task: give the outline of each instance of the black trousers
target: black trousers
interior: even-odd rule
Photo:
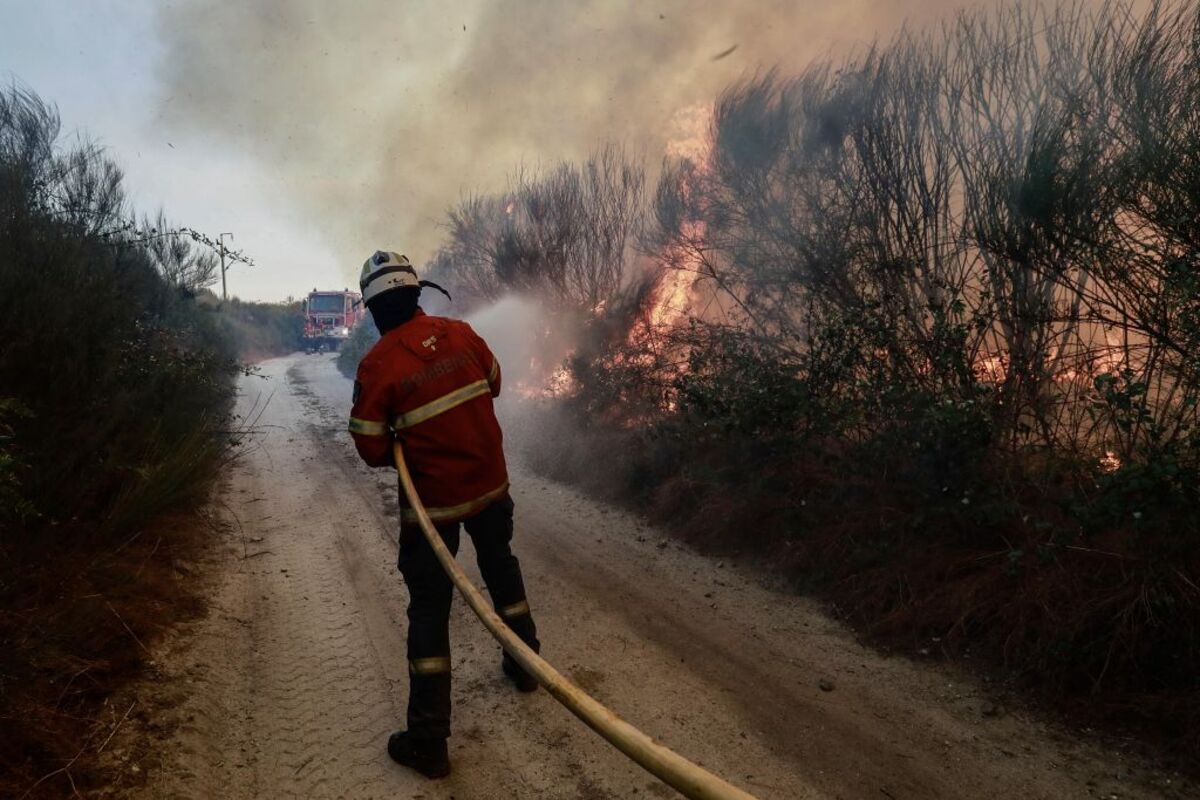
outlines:
[[[453,593],[453,585],[416,523],[402,523],[398,566],[409,590],[407,653],[409,661],[410,689],[407,716],[408,730],[414,738],[447,738],[450,732],[451,698],[449,615]],[[536,651],[540,648],[526,596],[520,566],[510,547],[513,530],[513,500],[505,496],[463,523],[475,546],[479,569],[497,612],[522,640]],[[459,523],[437,525],[437,530],[451,553],[457,554],[459,543]]]

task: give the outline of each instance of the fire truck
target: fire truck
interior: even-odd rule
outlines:
[[[307,296],[303,307],[305,319],[303,338],[307,352],[336,351],[366,313],[360,294],[347,289],[339,291],[319,291],[315,289]]]

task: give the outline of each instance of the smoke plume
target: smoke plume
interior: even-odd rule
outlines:
[[[169,55],[163,67],[162,121],[171,131],[208,136],[261,159],[285,189],[278,201],[297,208],[345,262],[338,272],[349,277],[364,254],[378,248],[402,250],[420,264],[437,248],[444,209],[467,193],[502,189],[506,176],[518,168],[582,157],[601,140],[614,139],[644,154],[652,165],[696,135],[697,112],[733,81],[770,67],[797,68],[815,57],[846,51],[893,33],[905,19],[920,25],[945,15],[960,5],[948,0],[832,3],[815,0],[619,1],[491,0],[327,3],[322,0],[276,0],[248,3],[225,0],[184,0],[162,8],[159,26]]]

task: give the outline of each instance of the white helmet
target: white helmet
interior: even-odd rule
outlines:
[[[365,261],[360,276],[360,288],[364,304],[383,293],[394,289],[407,288],[419,288],[421,284],[414,268],[406,256],[391,251],[378,251]]]

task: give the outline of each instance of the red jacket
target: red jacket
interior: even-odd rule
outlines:
[[[413,319],[385,334],[362,360],[358,368],[349,428],[361,458],[371,466],[391,466],[393,436],[400,442],[418,494],[434,522],[456,522],[470,517],[507,493],[509,485],[502,446],[502,434],[493,409],[493,400],[500,392],[500,366],[486,344],[466,322],[427,315],[418,308]],[[402,518],[406,521],[417,520],[401,494]]]

